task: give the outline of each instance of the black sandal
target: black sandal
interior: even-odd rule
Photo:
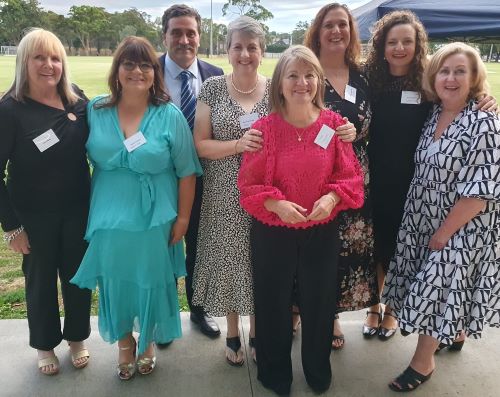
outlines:
[[[396,392],[407,392],[415,390],[422,384],[431,378],[433,371],[432,371],[427,375],[423,375],[416,371],[409,365],[399,376],[390,383],[388,385],[390,389]]]
[[[368,315],[373,314],[378,316],[378,325],[375,327],[367,326],[365,322],[363,325],[362,333],[365,338],[371,338],[376,335],[378,334],[382,320],[382,310],[381,306],[378,312],[371,311],[367,311],[366,313],[366,317],[367,319]]]
[[[334,334],[332,337],[332,350],[339,350],[343,348],[345,343],[345,338],[344,334],[336,335]],[[339,315],[335,313],[334,320],[339,320]],[[342,343],[338,346],[333,343],[336,341],[341,341]]]
[[[398,326],[396,324],[396,328],[387,328],[380,326],[378,334],[378,338],[383,341],[387,341],[389,339],[394,336],[397,330]],[[390,316],[396,319],[397,321],[397,317],[394,314],[390,313],[384,312],[384,316]]]
[[[298,310],[293,310],[292,313],[292,332],[294,337],[297,333],[298,328],[300,325],[301,324],[300,313]],[[297,322],[294,321],[298,320],[297,321]]]
[[[256,362],[257,364],[256,353],[256,349],[255,342],[256,338],[254,337],[249,337],[249,347],[251,348],[251,352],[252,358],[255,364]]]
[[[236,358],[238,355],[238,353],[241,349],[241,343],[240,338],[241,337],[237,336],[236,337],[226,338],[226,347],[231,350],[236,354]],[[234,361],[230,360],[226,353],[226,359],[229,364],[233,366],[242,366],[244,362],[244,358],[240,361]]]

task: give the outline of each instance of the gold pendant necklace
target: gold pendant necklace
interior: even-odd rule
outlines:
[[[301,134],[299,134],[297,127],[294,126],[295,132],[296,133],[298,142],[301,142],[303,136],[306,131],[307,127],[303,129],[305,130],[301,132],[303,133]]]

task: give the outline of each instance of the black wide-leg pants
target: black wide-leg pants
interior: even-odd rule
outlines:
[[[87,247],[84,237],[87,222],[88,208],[79,208],[69,211],[50,213],[20,213],[19,217],[25,228],[31,248],[30,254],[23,256],[22,266],[25,279],[25,285],[28,321],[30,333],[30,346],[42,350],[52,350],[64,339],[70,341],[81,341],[87,339],[90,334],[90,315],[91,291],[87,289],[81,289],[69,282],[78,269]],[[65,313],[63,330],[61,333],[57,283],[59,277]]]
[[[281,394],[286,394],[290,387],[292,380],[291,348],[292,344],[292,311],[294,280],[296,280],[297,296],[300,309],[302,333],[302,365],[307,382],[315,391],[322,391],[330,386],[332,376],[330,362],[330,358],[336,297],[337,258],[339,250],[338,228],[335,220],[323,225],[314,226],[306,229],[294,229],[283,227],[268,226],[254,220],[251,230],[251,240],[255,298],[256,330],[256,342],[258,378],[265,386]]]

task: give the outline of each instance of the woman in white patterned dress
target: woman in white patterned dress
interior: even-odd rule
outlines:
[[[425,126],[415,154],[416,168],[407,198],[402,224],[399,230],[396,253],[390,264],[382,300],[397,312],[402,333],[419,333],[417,348],[408,368],[388,386],[395,391],[413,390],[430,378],[435,367],[434,352],[445,347],[455,350],[461,350],[466,336],[479,338],[486,325],[500,327],[500,124],[497,114],[476,110],[476,99],[487,93],[486,70],[477,52],[463,43],[451,43],[437,51],[427,68],[424,78],[424,86],[430,98],[437,102]]]

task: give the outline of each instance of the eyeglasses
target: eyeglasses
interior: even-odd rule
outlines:
[[[121,62],[121,66],[127,71],[131,71],[135,70],[137,66],[138,66],[140,70],[144,73],[148,73],[152,71],[153,69],[153,65],[147,62],[139,62],[141,63],[126,60]]]

